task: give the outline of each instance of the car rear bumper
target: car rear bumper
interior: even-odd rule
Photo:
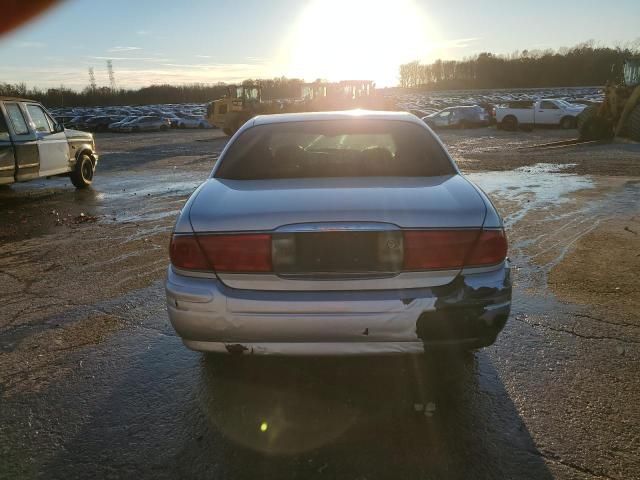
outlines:
[[[198,278],[179,275],[169,267],[166,289],[169,319],[187,347],[200,351],[246,354],[304,355],[338,355],[416,353],[424,352],[425,346],[454,345],[477,347],[491,344],[504,326],[509,314],[511,302],[510,268],[507,261],[494,270],[460,274],[451,284],[440,287],[401,290],[300,292],[238,290],[229,288],[215,278]]]

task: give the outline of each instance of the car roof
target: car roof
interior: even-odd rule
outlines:
[[[0,96],[0,101],[15,101],[28,102],[39,103],[38,101],[24,98],[7,96]]]
[[[297,113],[292,113],[265,115],[256,116],[253,120],[253,126],[278,123],[299,122],[325,120],[341,120],[354,119],[377,120],[389,120],[404,121],[413,123],[422,124],[421,120],[410,112],[392,111],[351,110],[348,111],[311,112]]]

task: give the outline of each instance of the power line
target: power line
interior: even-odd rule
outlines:
[[[118,89],[117,88],[114,71],[113,72],[113,67],[112,60],[108,60],[106,61],[108,73],[110,85],[110,89],[114,92]]]
[[[88,71],[89,75],[89,79],[91,91],[96,89],[96,82],[95,78],[94,69],[93,67],[89,67]]]

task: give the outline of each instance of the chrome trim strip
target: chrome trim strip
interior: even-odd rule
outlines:
[[[8,166],[4,166],[0,167],[0,171],[11,170],[12,170],[16,167],[14,165],[10,165]]]
[[[444,271],[404,272],[390,278],[365,278],[345,280],[335,279],[318,279],[308,280],[284,278],[273,274],[229,274],[221,273],[217,275],[223,283],[232,288],[254,290],[293,291],[301,291],[380,290],[426,288],[448,284],[457,276],[460,270],[447,270]]]
[[[39,166],[41,164],[38,162],[34,163],[26,164],[18,164],[18,168],[30,168]]]
[[[311,223],[301,223],[285,225],[277,228],[274,232],[283,233],[320,232],[343,231],[389,231],[400,230],[400,227],[394,224],[382,222],[313,222]]]

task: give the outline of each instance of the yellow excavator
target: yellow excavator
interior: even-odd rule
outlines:
[[[263,101],[262,96],[262,88],[259,82],[228,86],[226,96],[209,103],[207,107],[207,119],[210,124],[223,130],[225,134],[232,135],[248,120],[257,115],[281,113],[344,110],[359,108],[374,110],[395,110],[395,102],[376,91],[374,82],[369,80],[348,80],[334,83],[324,82],[315,82],[302,85],[300,95],[292,99]]]
[[[580,140],[604,140],[616,137],[624,137],[640,142],[640,58],[625,60],[623,71],[623,82],[618,84],[610,82],[606,85],[604,101],[600,104],[588,107],[577,117]]]

